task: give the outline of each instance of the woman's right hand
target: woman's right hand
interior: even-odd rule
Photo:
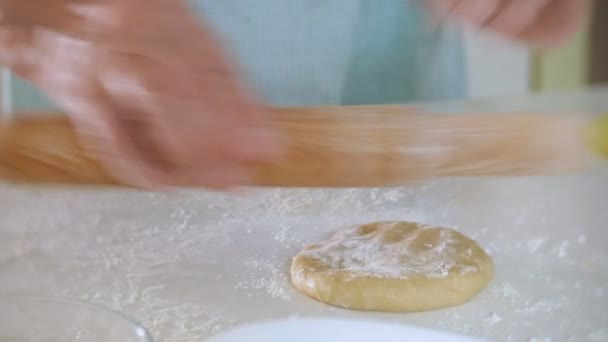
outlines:
[[[590,4],[590,0],[427,0],[440,17],[451,15],[460,18],[473,25],[488,30],[493,31],[506,37],[524,42],[536,48],[550,48],[558,46],[565,42],[581,27]]]
[[[0,62],[40,87],[70,115],[85,146],[93,151],[116,177],[132,185],[145,188],[160,188],[184,185],[193,185],[222,188],[248,184],[252,174],[249,166],[254,162],[271,161],[279,156],[281,151],[280,139],[272,127],[265,109],[252,98],[243,87],[230,63],[226,60],[213,34],[190,15],[185,0],[62,0],[44,1],[20,0],[2,2],[0,25]]]

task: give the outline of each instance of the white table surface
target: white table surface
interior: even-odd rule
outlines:
[[[255,320],[299,316],[369,317],[452,331],[499,341],[608,341],[608,167],[583,174],[553,177],[478,179],[446,179],[389,189],[299,190],[272,189],[251,191],[239,196],[192,191],[172,194],[27,188],[4,185],[0,187],[0,294],[48,295],[82,299],[114,308],[143,323],[159,341],[198,341],[230,327]],[[415,314],[390,314],[351,312],[326,306],[297,293],[289,284],[287,272],[291,257],[305,244],[323,239],[345,225],[387,219],[410,220],[453,227],[477,239],[492,255],[496,264],[496,276],[485,291],[471,302],[460,307]],[[531,110],[594,113],[608,110],[608,90],[597,89],[592,91],[499,101],[480,101],[431,107],[435,110],[453,111]]]

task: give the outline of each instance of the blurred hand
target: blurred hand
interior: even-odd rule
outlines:
[[[247,184],[250,175],[248,165],[255,161],[267,161],[277,156],[280,146],[275,132],[271,129],[266,112],[245,92],[210,31],[199,24],[189,13],[186,2],[181,0],[57,0],[49,1],[20,0],[2,2],[0,25],[0,61],[37,85],[66,110],[74,122],[85,145],[94,151],[116,177],[133,185],[146,188],[168,187],[188,184],[222,188]]]
[[[565,41],[578,29],[584,18],[589,2],[588,0],[428,0],[441,17],[452,15],[459,17],[476,26],[493,31],[504,36],[526,42],[533,46],[543,48],[554,47]]]

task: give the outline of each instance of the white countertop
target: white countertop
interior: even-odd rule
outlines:
[[[261,319],[301,316],[349,316],[377,318],[463,333],[498,341],[608,341],[608,167],[584,174],[555,177],[480,179],[444,179],[401,188],[344,190],[256,190],[239,196],[199,192],[156,194],[111,191],[47,190],[8,186],[0,186],[0,294],[27,294],[60,296],[87,300],[119,310],[143,323],[159,341],[198,341],[232,326]],[[487,289],[471,302],[460,307],[415,314],[386,314],[345,311],[320,304],[296,292],[287,281],[290,259],[303,245],[320,240],[346,225],[388,219],[410,220],[453,227],[477,239],[492,255],[496,264],[496,276]],[[498,101],[480,101],[433,108],[447,111],[526,110],[590,112],[608,111],[608,91],[600,89],[588,92]]]

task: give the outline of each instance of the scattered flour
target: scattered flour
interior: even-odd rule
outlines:
[[[274,235],[274,240],[281,244],[282,247],[286,248],[290,248],[294,246],[301,246],[302,244],[301,242],[294,233],[290,225],[285,224],[280,226],[280,227]]]
[[[608,330],[601,330],[603,331],[599,331],[593,332],[587,335],[587,337],[590,341],[595,342],[603,342],[608,341]]]
[[[505,298],[509,299],[513,303],[518,302],[524,295],[518,290],[510,283],[502,283],[494,286],[490,290],[493,295],[501,298]]]
[[[489,313],[484,320],[484,324],[485,323],[491,326],[496,324],[502,321],[503,319],[502,317],[495,313]]]
[[[302,237],[288,219],[295,218],[310,221],[309,227],[319,227],[312,236],[319,240],[341,225],[387,218],[450,225],[455,221],[473,232],[481,229],[481,246],[492,246],[493,257],[510,267],[508,257],[513,256],[515,241],[521,242],[520,253],[537,261],[511,269],[501,268],[488,290],[467,307],[430,313],[428,322],[450,330],[486,336],[491,340],[505,340],[504,331],[509,331],[511,341],[547,342],[555,340],[519,331],[521,325],[560,322],[553,334],[571,331],[580,341],[608,342],[608,331],[602,330],[608,316],[586,316],[590,329],[580,331],[581,324],[572,318],[572,312],[586,312],[582,305],[592,306],[606,303],[606,292],[601,283],[588,287],[608,265],[608,254],[596,248],[590,235],[574,235],[568,244],[561,240],[549,246],[552,236],[545,227],[536,227],[539,235],[529,241],[522,240],[532,229],[523,231],[538,212],[547,217],[546,225],[550,225],[553,216],[546,209],[529,202],[515,213],[508,208],[496,208],[496,213],[475,214],[479,199],[495,193],[488,185],[465,182],[454,206],[451,192],[458,191],[457,182],[446,181],[407,188],[375,190],[264,190],[239,198],[196,191],[189,195],[141,194],[114,192],[35,191],[3,187],[6,200],[0,199],[4,211],[0,221],[0,293],[30,293],[83,299],[115,309],[143,323],[158,341],[186,342],[199,341],[243,321],[223,306],[203,301],[214,294],[200,294],[219,285],[230,284],[226,290],[237,298],[258,295],[264,299],[270,298],[285,312],[296,306],[285,263]],[[571,285],[576,291],[554,296],[553,280],[579,269],[569,265],[558,268],[543,268],[558,257],[574,259],[587,272]],[[267,242],[274,250],[264,250],[257,254],[219,255],[259,238],[263,234]],[[513,225],[497,226],[486,215],[501,215],[501,222],[517,222],[513,233],[506,231],[500,239],[496,231]],[[259,220],[274,220],[279,223],[276,230],[260,231]],[[535,279],[511,277],[521,270],[538,275]],[[540,300],[532,288],[546,289],[551,293]],[[494,312],[485,317],[486,311],[466,311],[478,305]],[[200,295],[197,302],[180,291],[184,289]],[[345,314],[334,308],[326,308],[329,315]],[[579,250],[584,243],[589,253],[582,258]],[[481,322],[502,329],[483,329]],[[461,315],[452,320],[453,311]],[[579,295],[588,299],[579,302]]]
[[[571,243],[567,240],[564,241],[563,240],[557,248],[557,256],[560,258],[565,258],[568,254],[568,249],[570,244]]]
[[[543,300],[537,301],[531,300],[527,300],[524,307],[515,310],[516,313],[531,314],[536,314],[540,313],[547,314],[551,314],[558,310],[563,308],[570,304],[570,300],[564,297],[558,300]]]
[[[251,271],[249,279],[238,283],[234,288],[236,290],[244,290],[248,291],[255,290],[265,290],[272,298],[276,298],[288,301],[292,300],[292,288],[288,278],[287,271],[278,266],[282,263],[275,258],[271,260],[267,260],[256,258],[244,260],[244,265]]]
[[[538,238],[533,238],[528,240],[527,244],[529,253],[532,254],[536,254],[543,246],[546,242],[547,238],[545,237],[536,237]]]
[[[578,236],[577,241],[579,244],[583,244],[586,243],[587,239],[586,235],[582,234]]]

